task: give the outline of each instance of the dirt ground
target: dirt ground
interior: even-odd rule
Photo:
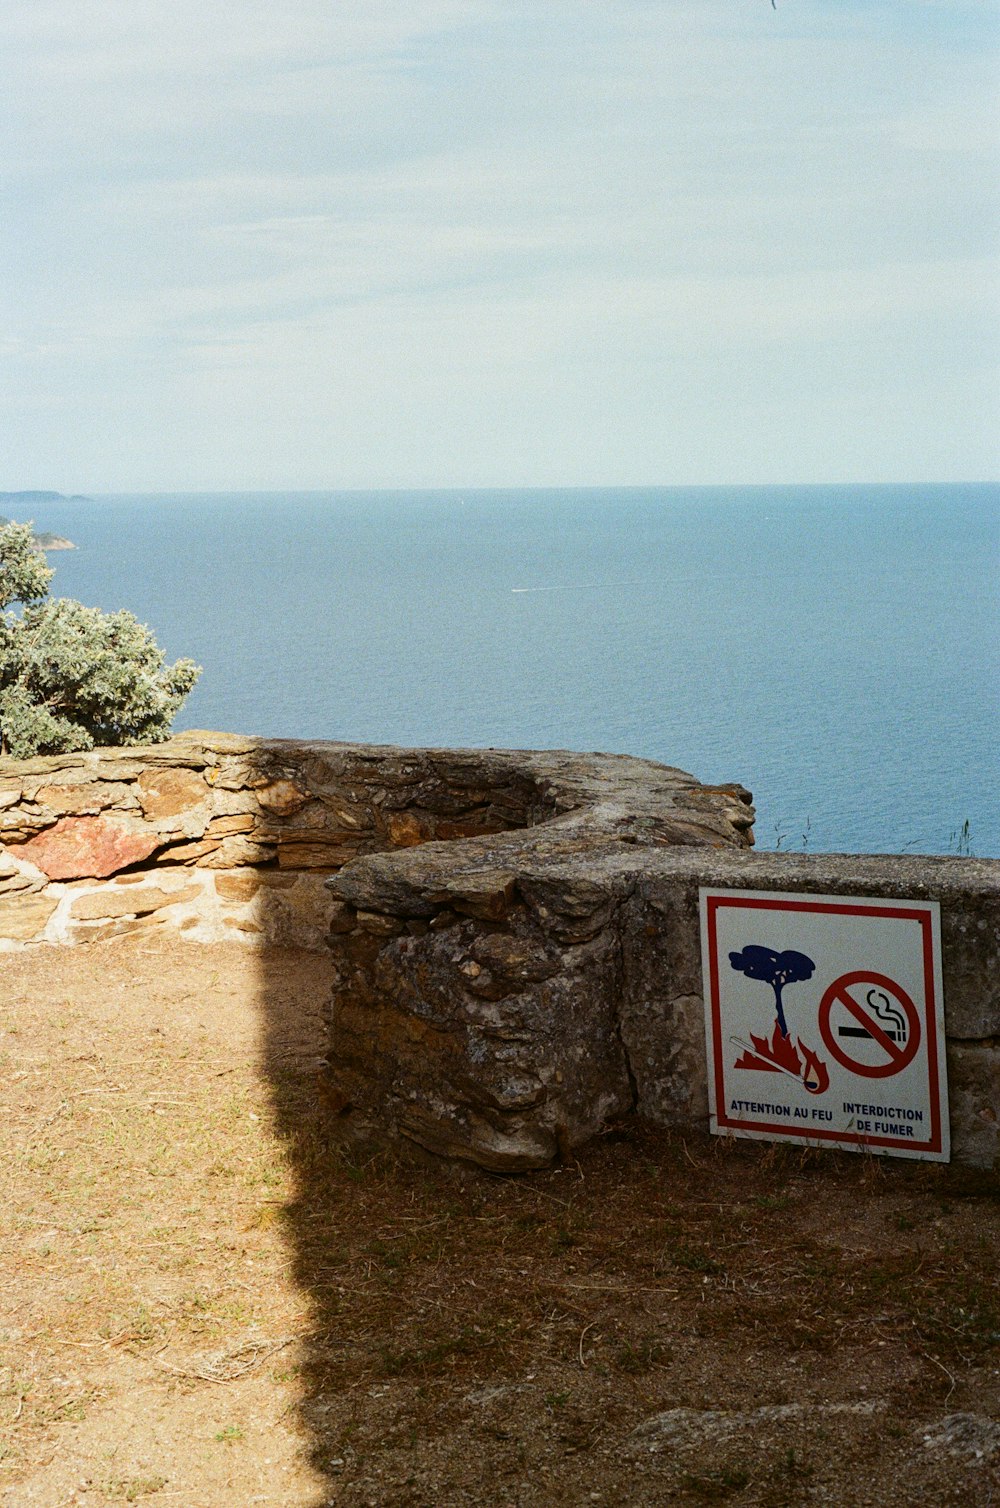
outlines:
[[[160,943],[153,935],[85,948],[4,954],[0,1052],[0,1501],[7,1508],[116,1503],[241,1508],[245,1505],[648,1505],[673,1504],[1000,1505],[1000,1300],[996,1182],[958,1169],[659,1133],[626,1124],[554,1171],[511,1179],[348,1150],[332,1139],[317,1082],[325,966],[322,956]]]

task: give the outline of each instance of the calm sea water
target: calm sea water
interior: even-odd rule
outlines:
[[[966,821],[973,853],[1000,855],[1000,804],[997,797],[1000,488],[983,486],[923,486],[109,496],[35,507],[36,526],[69,534],[79,549],[49,557],[58,570],[52,590],[109,610],[125,606],[153,627],[170,656],[191,655],[205,671],[177,724],[258,734],[416,744],[575,748],[633,753],[684,767],[707,781],[740,780],[756,794],[759,846],[819,850],[955,852]]]

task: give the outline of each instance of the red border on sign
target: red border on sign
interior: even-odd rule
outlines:
[[[760,1132],[796,1141],[828,1141],[842,1145],[901,1147],[898,1139],[856,1132],[813,1129],[799,1135],[791,1134],[788,1124],[739,1119],[728,1115],[725,1091],[718,956],[717,913],[720,907],[843,915],[868,916],[917,921],[922,930],[925,1017],[923,1023],[927,1036],[930,1137],[926,1142],[908,1142],[907,1151],[939,1152],[943,1150],[939,1082],[932,918],[931,911],[877,903],[868,904],[752,898],[735,894],[706,896],[709,982],[717,1126],[726,1129]]]

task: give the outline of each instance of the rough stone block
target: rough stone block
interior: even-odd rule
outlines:
[[[146,931],[164,924],[161,913],[151,913],[143,916],[91,920],[75,922],[67,928],[66,937],[71,946],[109,940],[118,937]]]
[[[155,886],[132,885],[122,887],[107,885],[98,890],[79,896],[71,903],[70,914],[74,920],[86,921],[152,913],[165,907],[187,903],[197,900],[201,893],[199,885],[191,885],[167,891]]]
[[[358,850],[356,842],[349,839],[345,841],[338,836],[331,839],[324,839],[318,836],[312,840],[300,841],[281,839],[276,847],[279,866],[284,869],[317,870],[332,871],[357,857]]]
[[[392,814],[387,821],[387,830],[390,841],[397,847],[408,847],[417,845],[427,840],[430,835],[424,823],[414,814],[406,811]]]
[[[128,784],[114,781],[91,781],[72,784],[40,786],[35,795],[35,802],[62,815],[97,814],[111,807],[126,808],[137,804]]]
[[[949,1096],[953,1160],[973,1166],[991,1168],[1000,1166],[1000,1051],[994,1043],[948,1042]]]
[[[267,871],[268,882],[287,879],[292,882],[285,888],[269,883],[263,888],[253,912],[260,923],[266,942],[281,946],[292,946],[318,950],[324,946],[333,904],[320,875],[306,873],[293,876],[286,876]]]
[[[21,894],[0,896],[0,939],[11,941],[29,941],[37,937],[44,929],[58,904],[58,898],[45,893],[25,895]]]
[[[146,818],[155,821],[177,817],[206,802],[210,794],[210,788],[202,775],[191,770],[166,767],[142,771],[137,780],[138,797]]]
[[[256,825],[253,816],[249,814],[228,814],[214,817],[209,820],[206,829],[206,837],[217,838],[240,834],[246,834],[252,832]]]
[[[286,816],[297,812],[311,800],[310,794],[289,780],[278,780],[259,787],[255,791],[256,798],[263,810],[278,816]]]
[[[222,837],[207,837],[189,842],[173,843],[163,848],[157,856],[158,863],[165,865],[172,864],[193,865],[210,855],[214,854],[221,845]]]
[[[257,842],[241,834],[223,837],[217,848],[195,861],[198,867],[224,869],[239,868],[268,862],[274,855],[274,848]]]
[[[354,908],[343,902],[333,901],[331,905],[328,927],[331,933],[344,934],[351,932],[355,928],[357,913]]]
[[[18,847],[17,857],[29,862],[54,880],[106,877],[148,858],[163,842],[158,833],[134,829],[105,816],[62,817],[53,825]]]
[[[215,875],[215,890],[222,900],[234,902],[248,902],[260,891],[261,881],[259,874],[253,868],[228,872],[220,872]]]

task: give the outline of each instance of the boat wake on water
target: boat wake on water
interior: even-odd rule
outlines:
[[[583,583],[518,587],[511,588],[511,594],[528,594],[554,592],[616,590],[625,587],[637,587],[647,585],[647,582],[638,581]]]

